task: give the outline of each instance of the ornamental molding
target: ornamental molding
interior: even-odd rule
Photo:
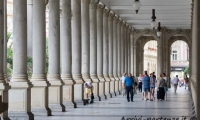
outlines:
[[[90,8],[93,9],[97,9],[97,5],[99,2],[99,0],[90,0]]]
[[[115,13],[110,12],[109,15],[109,21],[113,21],[115,16]]]
[[[108,17],[110,12],[110,9],[103,9],[103,17]]]
[[[114,23],[117,24],[118,24],[120,20],[119,21],[119,16],[114,16]]]
[[[49,2],[49,0],[45,0],[45,1],[46,7]]]
[[[104,9],[105,9],[105,5],[103,4],[97,4],[97,11],[100,11],[102,14]]]

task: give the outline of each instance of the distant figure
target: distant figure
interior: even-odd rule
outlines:
[[[163,73],[163,78],[165,81],[164,91],[165,93],[165,100],[167,100],[167,90],[168,92],[167,85],[167,78],[165,73]]]
[[[156,100],[155,99],[154,95],[155,91],[155,77],[154,79],[153,74],[150,74],[150,101]]]
[[[125,79],[124,83],[126,87],[127,97],[127,101],[130,102],[129,95],[130,93],[131,95],[131,101],[134,102],[133,99],[133,91],[134,79],[133,79],[131,74],[129,73],[127,77]]]
[[[85,82],[84,84],[86,95],[87,99],[89,95],[90,93],[92,96],[93,92],[93,86],[91,82]]]
[[[138,81],[138,86],[139,92],[143,93],[142,92],[142,78],[141,74],[139,74]]]
[[[178,75],[176,75],[176,79],[175,77],[173,81],[174,85],[174,91],[176,94],[177,88],[179,81]]]
[[[148,100],[148,92],[150,92],[150,77],[148,75],[147,71],[145,71],[145,75],[143,79],[143,86],[144,96],[144,100]]]
[[[124,81],[127,76],[127,72],[126,74],[125,72],[121,78],[122,84],[121,83],[122,89],[122,95],[125,96],[126,96],[126,87],[124,85]]]
[[[185,90],[187,86],[189,89],[189,79],[186,74],[185,83]]]
[[[165,79],[163,78],[164,76],[162,73],[160,76],[160,80],[158,81],[157,90],[157,99],[160,101],[164,100],[165,92],[164,91],[165,83]]]

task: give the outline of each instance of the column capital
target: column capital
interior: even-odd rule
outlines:
[[[97,11],[98,11],[102,12],[103,15],[103,12],[103,11],[105,7],[105,4],[97,4]]]
[[[33,0],[27,0],[27,4],[30,5],[32,5],[33,4]]]
[[[103,11],[103,15],[104,17],[108,17],[110,12],[110,9],[104,9]]]
[[[45,1],[46,6],[49,2],[49,0],[45,0]]]
[[[120,16],[114,16],[114,23],[117,24],[120,22],[119,17]]]
[[[84,3],[89,4],[90,2],[90,0],[81,0],[81,3]]]
[[[62,9],[60,9],[60,17],[62,17]]]
[[[99,4],[99,0],[90,0],[90,8],[92,9],[96,9],[97,7],[98,2]]]
[[[115,13],[110,12],[109,15],[109,21],[113,21],[114,17],[115,17]]]

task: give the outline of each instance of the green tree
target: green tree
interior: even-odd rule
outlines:
[[[189,73],[189,66],[187,66],[184,71],[184,76],[188,75]]]

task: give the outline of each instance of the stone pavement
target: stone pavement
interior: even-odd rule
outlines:
[[[141,93],[138,94],[134,96],[134,102],[127,102],[126,98],[120,95],[103,101],[96,101],[95,103],[91,104],[90,104],[73,109],[67,109],[67,112],[60,112],[54,113],[54,116],[35,116],[35,120],[88,120],[121,120],[124,115],[124,120],[128,118],[133,118],[137,117],[142,116],[142,118],[147,118],[151,117],[152,118],[156,117],[171,118],[182,118],[182,116],[187,116],[188,119],[192,114],[191,102],[190,95],[189,91],[184,89],[184,87],[178,87],[178,89],[177,93],[173,93],[173,88],[168,90],[168,100],[166,101],[143,101],[141,98]]]

